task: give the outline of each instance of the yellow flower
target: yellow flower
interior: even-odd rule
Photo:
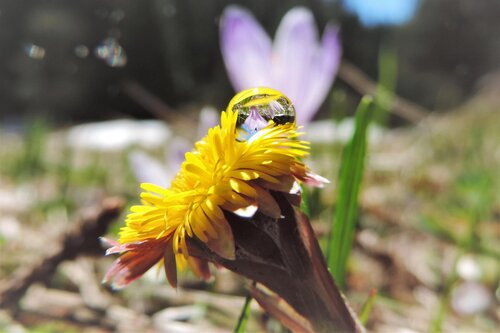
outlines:
[[[196,237],[215,253],[227,259],[234,259],[235,246],[231,229],[226,219],[225,212],[240,212],[258,209],[263,213],[276,219],[282,216],[279,208],[269,191],[291,192],[296,180],[319,186],[326,180],[312,173],[300,160],[308,154],[308,143],[298,139],[301,134],[297,130],[293,116],[293,106],[285,96],[274,90],[266,88],[257,88],[241,92],[233,98],[226,111],[222,112],[220,125],[211,128],[203,139],[197,142],[193,151],[186,153],[184,163],[168,189],[152,184],[142,184],[142,205],[132,207],[126,221],[126,226],[121,229],[119,241],[107,253],[122,253],[104,279],[113,281],[116,286],[124,286],[139,277],[157,262],[163,263],[170,284],[176,285],[176,269],[184,269],[187,265],[200,277],[209,278],[208,264],[189,255],[186,239]]]

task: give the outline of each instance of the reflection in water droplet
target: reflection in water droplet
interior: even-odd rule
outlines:
[[[30,57],[34,59],[42,59],[45,57],[46,51],[43,47],[35,45],[35,44],[30,43],[24,45],[24,50],[26,54]]]
[[[106,38],[100,45],[96,47],[95,52],[96,57],[104,60],[109,66],[114,67],[122,67],[126,65],[127,61],[127,57],[125,51],[115,38]]]
[[[83,45],[79,45],[74,48],[74,53],[80,58],[86,58],[89,54],[89,50],[87,46]]]
[[[238,133],[238,140],[247,140],[258,131],[266,126],[271,119],[277,125],[295,122],[295,110],[293,105],[287,97],[279,92],[268,88],[255,88],[241,92],[234,97],[230,104],[231,109],[238,113],[237,127]]]

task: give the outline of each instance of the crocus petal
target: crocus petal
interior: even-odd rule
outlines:
[[[185,154],[192,149],[192,142],[182,137],[177,136],[172,139],[166,150],[166,161],[167,165],[169,165],[172,170],[179,170],[181,165],[185,159]],[[173,174],[172,179],[174,175]]]
[[[311,60],[316,52],[318,41],[318,34],[313,15],[310,10],[304,7],[296,7],[289,11],[283,18],[277,30],[273,50],[273,66],[275,82],[275,87],[289,97],[295,105],[299,115],[306,110],[301,109],[300,102],[309,92],[308,86],[303,83],[310,77],[310,67]]]
[[[227,71],[232,84],[237,91],[258,86],[272,86],[271,77],[271,59],[272,43],[270,38],[252,15],[248,11],[237,6],[233,5],[226,8],[223,13],[221,20],[220,38],[221,44],[221,49]]]
[[[262,117],[255,107],[252,107],[249,115],[242,125],[242,128],[245,129],[248,135],[247,139],[253,135],[258,131],[267,126],[268,122]]]
[[[323,102],[330,89],[339,67],[342,51],[338,27],[332,24],[328,24],[323,34],[322,41],[322,45],[316,49],[316,53],[309,65],[309,80],[303,82],[304,89],[307,89],[307,94],[297,101],[301,104],[295,106],[298,110],[297,117],[298,124],[304,124],[310,121]]]
[[[172,178],[174,177],[174,174],[168,171],[165,166],[164,166],[156,160],[152,158],[148,155],[139,151],[135,151],[130,153],[128,157],[130,166],[131,169],[139,183],[152,183],[157,184],[164,187],[168,187]]]
[[[200,110],[199,121],[197,131],[197,137],[203,137],[207,133],[208,129],[218,125],[220,117],[220,113],[217,109],[212,106],[205,106]]]

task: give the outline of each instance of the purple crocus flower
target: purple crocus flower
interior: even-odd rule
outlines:
[[[297,111],[297,120],[300,125],[310,121],[323,102],[330,88],[338,69],[342,52],[338,31],[338,27],[332,24],[327,25],[320,42],[314,18],[310,10],[303,7],[296,7],[287,12],[283,18],[277,30],[274,42],[259,24],[249,11],[233,4],[225,9],[222,16],[220,29],[221,49],[228,74],[231,82],[236,91],[259,86],[265,86],[280,90],[290,98],[294,104]]]
[[[185,153],[192,149],[193,143],[183,137],[175,136],[169,140],[169,144],[165,151],[165,164],[157,160],[148,154],[141,151],[133,151],[128,156],[130,167],[137,180],[141,183],[153,183],[165,187],[170,186],[170,183],[180,168],[181,163],[185,160]],[[210,106],[201,109],[197,131],[197,137],[201,137],[206,134],[207,130],[217,124],[219,120],[219,112]]]

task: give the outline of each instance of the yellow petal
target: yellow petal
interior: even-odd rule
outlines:
[[[239,193],[253,198],[256,196],[256,192],[254,188],[246,183],[246,182],[235,179],[230,179],[229,182],[230,185],[233,190]]]

